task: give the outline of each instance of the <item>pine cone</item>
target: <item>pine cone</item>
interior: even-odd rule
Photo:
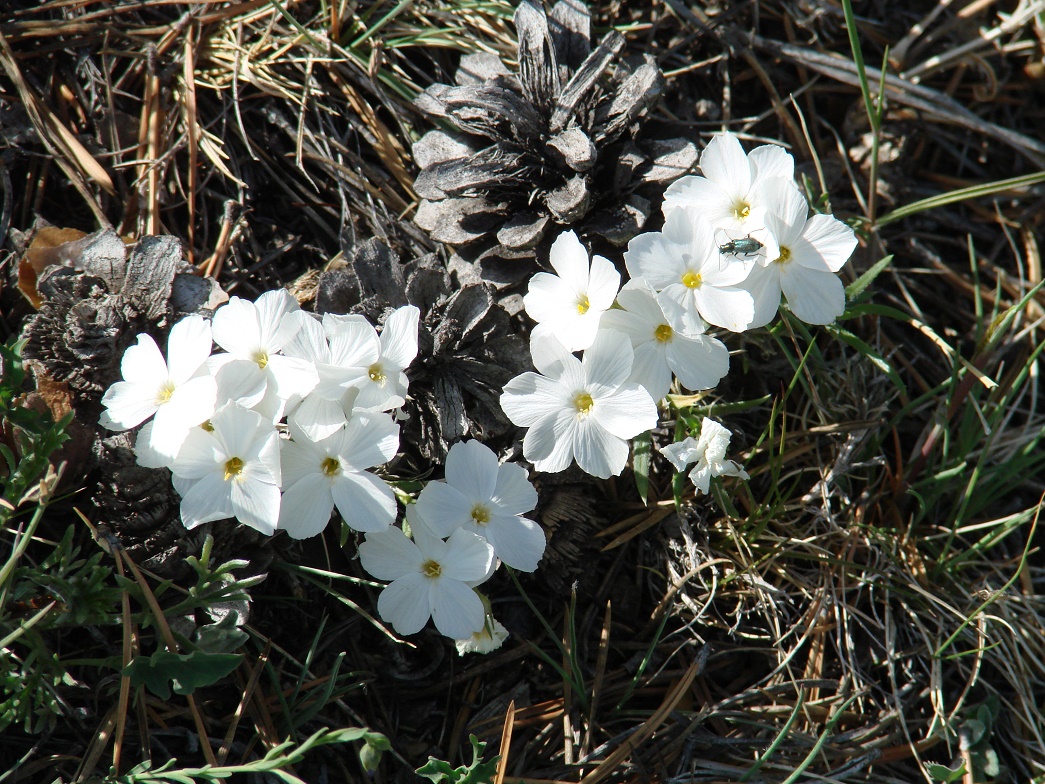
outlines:
[[[694,145],[685,139],[651,140],[639,138],[640,129],[663,91],[664,79],[653,58],[646,54],[636,68],[619,59],[626,42],[615,30],[591,49],[589,9],[579,0],[560,0],[548,16],[541,7],[525,0],[514,13],[518,37],[519,75],[511,73],[494,54],[465,55],[455,77],[457,85],[433,84],[416,102],[423,112],[452,124],[459,132],[429,131],[412,149],[421,171],[414,185],[422,200],[414,221],[438,241],[469,248],[458,251],[470,261],[492,260],[482,267],[485,279],[505,284],[503,260],[533,259],[536,250],[570,226],[592,241],[600,238],[619,246],[641,231],[663,187],[689,171],[698,158]],[[657,185],[643,196],[640,192],[645,185]],[[613,76],[603,76],[614,62]]]

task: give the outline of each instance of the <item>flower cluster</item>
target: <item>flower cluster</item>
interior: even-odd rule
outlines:
[[[336,508],[348,526],[366,536],[358,549],[363,569],[389,584],[381,591],[377,611],[402,635],[417,633],[431,620],[438,631],[457,640],[460,652],[494,650],[507,635],[476,588],[490,578],[500,563],[525,572],[535,571],[545,552],[545,531],[529,516],[539,501],[524,467],[503,462],[479,440],[457,441],[445,452],[445,480],[428,482],[407,507],[405,524],[398,528],[396,494],[374,470],[396,457],[409,386],[406,371],[418,355],[421,309],[409,304],[387,312],[380,332],[363,314],[315,316],[302,310],[287,291],[266,292],[253,302],[234,297],[208,320],[198,314],[186,317],[172,327],[165,356],[151,337],[143,333],[122,357],[122,378],[104,394],[101,425],[120,432],[141,426],[134,448],[141,466],[170,469],[185,527],[233,517],[267,535],[281,530],[297,540],[322,533]],[[735,136],[716,136],[700,156],[702,175],[679,179],[666,193],[663,230],[634,237],[623,258],[631,279],[621,287],[621,274],[610,260],[589,253],[573,231],[560,234],[549,248],[551,269],[532,277],[523,307],[536,324],[529,335],[533,369],[508,380],[498,398],[505,417],[526,430],[522,451],[537,471],[559,472],[574,464],[600,479],[620,474],[628,461],[630,439],[657,427],[659,401],[676,385],[693,391],[714,388],[729,370],[729,352],[712,328],[739,332],[769,323],[784,296],[793,314],[812,324],[827,324],[843,312],[845,299],[837,273],[856,246],[854,232],[829,215],[812,215],[794,180],[794,161],[782,148],[768,145],[745,154]],[[725,457],[731,434],[719,424],[705,417],[698,436],[659,449],[679,472],[696,463],[689,475],[699,493],[708,493],[713,476],[748,478],[741,465]],[[476,289],[457,311],[448,299],[449,325],[481,324],[491,304],[488,291]]]
[[[417,309],[407,306],[389,315],[381,334],[362,316],[325,316],[321,321],[302,311],[288,291],[269,291],[253,302],[235,297],[216,311],[211,323],[198,314],[186,317],[171,328],[166,359],[152,338],[144,334],[125,352],[121,367],[123,380],[112,385],[103,397],[102,426],[120,432],[143,424],[134,446],[139,464],[172,471],[174,487],[181,496],[180,515],[185,528],[232,517],[268,535],[279,529],[298,539],[316,535],[326,527],[335,505],[348,525],[358,531],[386,530],[396,517],[396,498],[387,483],[369,470],[388,462],[398,452],[399,428],[389,413],[403,403],[408,385],[404,371],[417,353]]]
[[[281,530],[297,540],[322,533],[335,507],[350,527],[367,535],[359,550],[362,564],[374,577],[391,581],[379,598],[378,611],[401,634],[417,633],[431,617],[439,631],[461,641],[461,651],[493,650],[506,634],[474,587],[490,577],[499,561],[523,571],[535,571],[546,547],[543,529],[525,516],[537,506],[537,495],[522,466],[499,463],[494,453],[478,441],[457,442],[447,454],[445,481],[428,483],[408,511],[410,535],[394,525],[398,507],[391,487],[370,470],[391,460],[399,449],[399,426],[390,414],[405,404],[409,381],[404,371],[416,356],[419,309],[408,305],[389,313],[380,334],[363,315],[326,315],[319,319],[302,311],[287,291],[266,292],[253,303],[236,297],[215,312],[212,324],[197,314],[179,321],[170,332],[166,359],[153,339],[144,333],[122,358],[122,379],[105,392],[101,425],[116,431],[142,426],[134,446],[139,464],[168,469],[181,500],[181,520],[187,528],[232,517],[268,535]]]
[[[671,390],[673,379],[689,390],[712,389],[728,373],[729,353],[724,343],[708,331],[715,326],[736,333],[768,324],[776,314],[783,294],[796,317],[812,324],[828,324],[844,312],[846,294],[837,274],[857,245],[853,230],[828,214],[812,215],[794,179],[794,160],[781,146],[764,145],[746,154],[735,135],[717,134],[700,155],[701,176],[686,176],[673,183],[665,193],[663,230],[635,236],[623,257],[630,279],[621,289],[619,272],[603,257],[592,258],[572,231],[559,236],[551,247],[549,262],[555,274],[540,272],[532,278],[523,305],[535,324],[530,343],[535,370],[516,377],[505,386],[500,405],[515,424],[527,428],[523,453],[538,471],[561,471],[574,461],[586,472],[602,478],[621,473],[628,459],[627,441],[657,425],[657,402]],[[688,439],[664,452],[680,471],[690,462],[699,462],[690,475],[699,492],[707,492],[712,475],[747,476],[737,464],[723,459],[729,432],[706,418],[699,442]]]
[[[474,588],[491,577],[499,561],[527,573],[536,570],[546,545],[543,529],[525,516],[537,506],[537,494],[522,467],[510,463],[500,464],[492,450],[475,440],[458,442],[450,450],[446,460],[445,481],[429,482],[406,511],[411,537],[395,526],[367,535],[359,550],[362,567],[378,579],[391,581],[378,598],[378,612],[402,635],[414,634],[431,619],[442,634],[461,641],[460,652],[494,650],[506,636],[503,627],[492,618],[488,603]]]

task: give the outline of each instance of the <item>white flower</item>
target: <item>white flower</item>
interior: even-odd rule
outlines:
[[[766,209],[765,186],[770,179],[777,178],[794,181],[794,158],[779,145],[763,145],[746,155],[739,141],[732,133],[722,133],[713,137],[701,154],[700,165],[703,176],[688,176],[680,178],[670,185],[665,193],[663,209],[665,217],[680,207],[692,207],[705,216],[715,228],[722,228],[733,239],[749,235],[754,231],[763,228]]]
[[[269,536],[275,531],[279,516],[281,475],[279,455],[279,438],[272,424],[257,413],[234,403],[228,403],[218,409],[211,418],[209,428],[192,428],[171,468],[176,480],[175,487],[184,494],[181,503],[181,520],[187,529],[207,522],[233,517]]]
[[[752,295],[739,287],[755,263],[722,254],[714,238],[714,230],[699,210],[691,207],[680,207],[669,214],[662,232],[644,233],[632,239],[624,255],[626,266],[632,278],[643,277],[656,290],[712,324],[737,332],[745,330],[755,313]]]
[[[389,461],[397,452],[399,427],[386,414],[368,412],[359,414],[343,429],[316,443],[305,437],[283,442],[281,453],[282,479],[285,488],[277,527],[298,540],[319,534],[326,527],[335,504],[348,525],[356,531],[379,531],[388,527],[396,518],[395,495],[384,481],[366,470]]]
[[[420,631],[431,617],[440,633],[455,639],[466,639],[483,628],[485,616],[483,602],[468,582],[480,580],[492,570],[494,559],[492,547],[483,539],[468,531],[457,529],[446,542],[430,535],[421,527],[413,529],[413,542],[398,527],[390,527],[384,531],[367,534],[359,549],[362,566],[377,579],[393,581],[379,595],[378,610],[382,618],[391,623],[399,634],[410,635]]]
[[[299,310],[297,302],[289,292],[283,289],[265,292],[254,303],[235,296],[216,311],[213,320],[213,341],[228,353],[214,355],[209,362],[212,371],[218,378],[219,385],[229,389],[237,402],[248,407],[257,407],[260,412],[276,421],[281,418],[285,402],[295,396],[305,397],[317,384],[317,373],[308,361],[279,354],[300,327],[300,322],[285,317],[290,313]]]
[[[776,314],[782,291],[795,315],[804,322],[812,324],[829,324],[844,312],[845,304],[844,286],[836,274],[848,260],[858,243],[853,230],[832,216],[819,214],[806,219],[808,209],[804,196],[793,184],[777,182],[766,187],[772,195],[772,208],[765,215],[766,226],[775,239],[778,250],[773,257],[760,260],[742,286],[751,293],[756,307],[751,328],[768,324]]]
[[[610,330],[601,330],[581,361],[571,354],[553,337],[534,337],[530,344],[533,361],[539,373],[529,372],[513,378],[505,387],[500,399],[502,409],[515,425],[529,428],[524,439],[524,455],[538,471],[559,472],[567,468],[574,459],[582,470],[601,479],[620,474],[629,458],[627,440],[654,427],[658,421],[656,405],[646,390],[636,383],[627,381],[633,365],[633,350],[626,336]]]
[[[683,386],[691,390],[699,390],[713,388],[729,370],[729,351],[722,342],[706,334],[703,322],[685,311],[679,304],[663,295],[657,295],[643,278],[634,278],[618,293],[617,302],[621,309],[610,310],[602,319],[602,327],[619,331],[630,338],[635,356],[630,379],[644,386],[655,401],[663,398],[670,389],[673,373]]]
[[[285,355],[310,361],[317,371],[318,384],[297,406],[288,406],[290,410],[288,422],[306,434],[309,439],[316,441],[329,437],[345,426],[351,414],[359,389],[345,387],[365,373],[364,366],[343,365],[338,362],[365,361],[380,354],[380,341],[374,328],[361,316],[339,316],[325,313],[322,322],[302,310],[287,315],[288,320],[298,321],[300,328],[294,337],[284,348]],[[350,338],[339,342],[339,356],[334,358],[327,336],[336,333],[341,325],[358,339],[354,341]]]
[[[211,326],[201,316],[193,315],[180,320],[171,330],[168,340],[168,357],[165,361],[155,341],[146,334],[138,335],[137,344],[126,349],[121,365],[123,380],[112,385],[101,399],[106,409],[100,417],[100,424],[108,429],[121,431],[133,428],[153,416],[153,420],[143,443],[154,455],[161,466],[174,458],[190,428],[203,422],[213,414],[217,392],[215,379],[209,375],[197,375],[204,366],[212,346]]]
[[[557,275],[541,272],[532,277],[524,300],[525,312],[539,324],[538,329],[556,336],[569,351],[578,351],[588,348],[594,340],[602,314],[611,307],[620,285],[620,275],[608,260],[600,256],[593,256],[589,267],[588,252],[572,230],[561,234],[551,246],[549,261]]]
[[[417,355],[420,309],[411,305],[402,307],[389,314],[379,337],[375,328],[361,315],[334,316],[329,314],[323,317],[321,337],[315,325],[299,318],[303,330],[288,347],[288,351],[296,356],[306,357],[316,363],[320,380],[316,390],[301,404],[304,410],[294,411],[294,418],[303,429],[311,421],[314,434],[329,433],[340,419],[342,425],[352,408],[378,411],[387,411],[404,405],[409,383],[404,371]]]
[[[471,531],[489,542],[498,558],[510,567],[533,573],[544,552],[546,544],[544,532],[537,523],[522,516],[536,507],[538,497],[523,467],[509,463],[500,464],[492,450],[476,440],[454,443],[447,456],[445,470],[446,482],[429,482],[420,493],[414,508],[433,533],[444,538],[459,528]]]
[[[478,632],[474,632],[470,638],[456,640],[455,645],[458,654],[463,656],[467,653],[477,653],[486,654],[500,648],[509,634],[505,627],[490,615],[486,614],[483,628]]]
[[[736,461],[724,459],[731,436],[730,431],[721,425],[706,417],[702,421],[699,440],[688,437],[682,441],[660,448],[659,451],[681,472],[690,464],[696,462],[695,466],[688,476],[695,486],[698,494],[710,492],[710,478],[720,476],[736,476],[746,480],[750,477]]]

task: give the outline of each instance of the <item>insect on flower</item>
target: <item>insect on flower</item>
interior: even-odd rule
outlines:
[[[719,251],[721,254],[742,255],[750,255],[758,253],[765,245],[757,239],[750,236],[738,239],[731,239],[719,245]]]

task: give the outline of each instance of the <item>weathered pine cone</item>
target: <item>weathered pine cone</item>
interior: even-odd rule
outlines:
[[[487,442],[515,431],[499,407],[499,395],[508,380],[529,368],[529,354],[525,341],[513,331],[508,313],[496,303],[492,288],[482,282],[455,287],[441,262],[432,255],[404,265],[390,248],[375,238],[349,252],[347,268],[322,274],[318,284],[317,312],[362,313],[376,324],[393,308],[411,304],[420,308],[419,353],[407,371],[410,383],[401,443],[429,466],[443,462],[450,445],[467,435]]]
[[[664,79],[653,58],[646,54],[636,68],[620,58],[626,41],[613,30],[592,50],[590,14],[581,0],[560,0],[548,15],[539,5],[523,0],[514,17],[518,35],[519,74],[512,73],[494,54],[476,54],[463,57],[453,85],[433,84],[416,102],[422,111],[455,127],[457,132],[430,131],[412,148],[421,171],[414,185],[422,200],[414,221],[436,240],[456,246],[469,261],[534,258],[535,251],[567,228],[573,228],[593,242],[602,239],[621,246],[642,229],[657,197],[668,183],[688,172],[698,159],[694,144],[684,139],[651,140],[640,137],[641,128],[663,92]],[[506,282],[483,267],[485,278],[497,283]]]

